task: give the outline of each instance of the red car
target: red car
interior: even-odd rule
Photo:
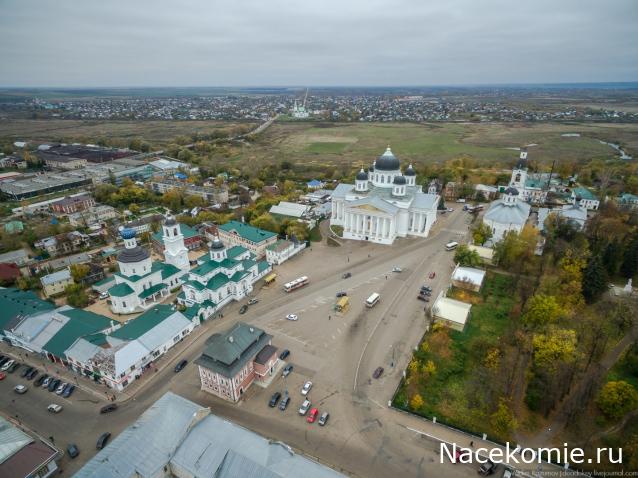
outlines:
[[[435,272],[431,272],[429,275],[430,280],[431,279],[435,278],[435,274],[436,276]]]
[[[6,374],[4,372],[0,372],[0,380],[4,380],[6,378]]]
[[[316,420],[318,413],[318,409],[316,408],[312,408],[309,415],[307,418],[307,422],[310,423],[314,423],[315,419]]]

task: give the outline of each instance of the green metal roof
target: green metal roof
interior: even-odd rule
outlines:
[[[208,338],[203,353],[195,362],[200,365],[230,378],[234,377],[241,368],[269,343],[273,336],[254,326],[240,322],[222,334],[215,334]]]
[[[247,259],[247,260],[242,261],[242,265],[244,270],[246,270],[246,271],[252,267],[258,262],[251,259]]]
[[[47,301],[42,300],[33,291],[24,291],[13,288],[0,289],[0,317],[0,332],[4,329],[5,325],[13,318],[18,315],[31,315],[37,313],[55,309],[55,305]]]
[[[220,273],[218,273],[210,279],[207,283],[206,287],[209,289],[214,291],[223,286],[229,282],[229,278],[224,274]]]
[[[162,281],[180,272],[180,269],[173,265],[159,261],[152,262],[151,272],[161,271]]]
[[[266,261],[259,261],[257,264],[258,272],[262,272],[271,268],[271,265]]]
[[[585,188],[581,187],[576,187],[578,188],[574,188],[572,192],[576,196],[586,200],[594,200],[598,199],[591,191]]]
[[[254,243],[260,243],[277,235],[273,232],[264,230],[236,221],[231,221],[223,225],[217,227],[225,232],[238,234],[243,238]]]
[[[121,327],[112,333],[110,336],[124,340],[133,340],[137,339],[176,312],[171,305],[160,305],[155,306],[136,318],[130,320]]]
[[[242,279],[248,275],[249,275],[249,272],[245,271],[237,271],[230,279],[231,281],[237,283],[241,281]]]
[[[227,258],[219,262],[211,259],[208,260],[194,269],[189,272],[200,276],[204,276],[209,273],[219,268],[233,269],[240,263],[232,259]]]
[[[110,288],[108,291],[110,296],[119,297],[124,297],[134,293],[134,291],[127,283],[122,283]]]
[[[193,228],[185,224],[179,224],[180,229],[185,239],[187,239],[199,235],[199,232]],[[159,242],[161,244],[163,244],[163,231],[158,231],[152,235],[152,240]]]
[[[227,257],[230,259],[234,259],[238,256],[246,252],[248,250],[247,249],[241,246],[237,245],[227,249]]]
[[[197,281],[188,281],[184,283],[184,285],[193,287],[194,288],[199,291],[204,290],[206,287],[204,285]]]
[[[144,299],[151,296],[156,293],[162,290],[163,289],[167,288],[167,284],[159,283],[141,292],[138,296],[140,299]]]
[[[111,320],[104,316],[80,309],[68,309],[70,310],[58,311],[58,313],[69,318],[69,320],[43,347],[43,349],[57,357],[66,358],[65,352],[78,338],[100,332],[111,327]]]
[[[93,286],[99,286],[104,285],[114,280],[114,277],[112,276],[108,276],[101,280],[94,283]]]

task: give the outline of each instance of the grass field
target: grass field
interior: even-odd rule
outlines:
[[[81,141],[96,142],[99,138],[120,139],[127,141],[134,138],[141,138],[156,147],[161,147],[172,142],[176,136],[189,136],[195,133],[209,133],[220,129],[231,128],[239,123],[216,121],[91,121],[69,120],[12,120],[0,122],[0,139],[43,141],[54,141],[60,139],[67,141]]]
[[[404,382],[394,399],[394,405],[406,409],[406,404],[413,393],[419,393],[424,401],[423,407],[415,412],[429,417],[436,416],[439,421],[477,433],[489,432],[487,418],[479,407],[470,405],[473,399],[471,395],[472,381],[478,380],[475,371],[476,365],[482,362],[485,351],[498,344],[509,325],[509,313],[514,303],[512,285],[509,277],[490,273],[480,295],[476,293],[477,303],[471,308],[471,316],[464,332],[453,331],[432,333],[427,336],[424,342],[413,357],[422,365],[431,359],[437,368],[435,374],[423,380],[417,381],[410,378],[410,383]]]

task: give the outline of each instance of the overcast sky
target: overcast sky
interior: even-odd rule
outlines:
[[[638,0],[206,0],[0,0],[0,86],[249,86],[300,85],[433,85],[509,83],[638,81]]]

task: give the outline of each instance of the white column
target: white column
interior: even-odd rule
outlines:
[[[386,238],[388,237],[388,224],[389,218],[384,218],[383,225],[383,237]]]
[[[419,232],[422,232],[425,225],[426,217],[425,213],[421,213],[421,219],[420,223]]]
[[[375,236],[378,238],[382,237],[381,236],[381,224],[382,218],[377,217],[375,233]]]

